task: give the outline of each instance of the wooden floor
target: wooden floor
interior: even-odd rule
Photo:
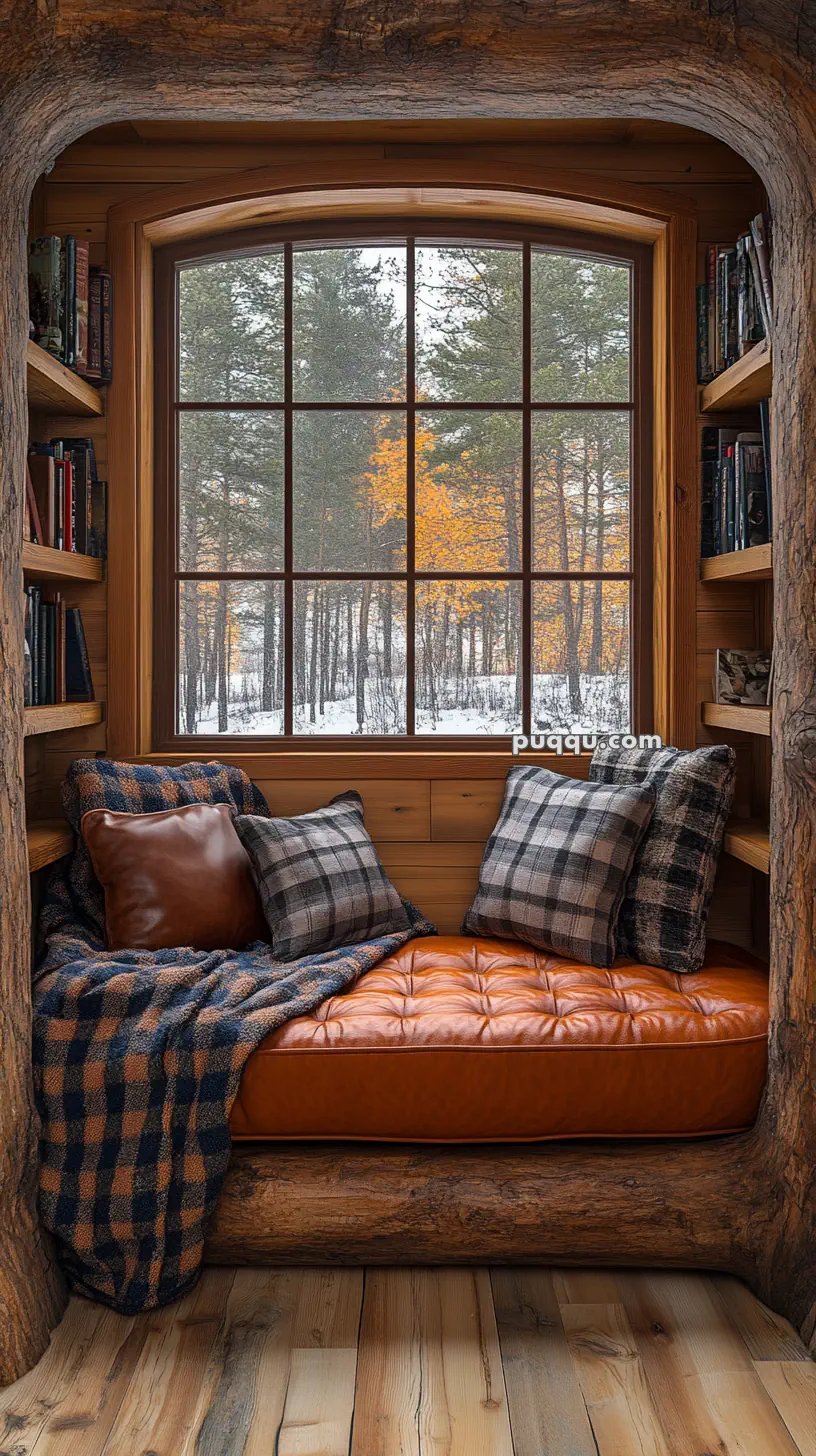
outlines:
[[[127,1319],[75,1298],[39,1367],[0,1395],[0,1456],[185,1456],[588,1456],[816,1456],[816,1367],[793,1330],[729,1277],[679,1273],[458,1269],[287,1270],[211,1269],[184,1302],[156,1314]]]

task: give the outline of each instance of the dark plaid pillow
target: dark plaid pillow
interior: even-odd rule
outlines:
[[[719,745],[686,751],[670,747],[654,750],[597,748],[590,767],[590,780],[599,784],[652,786],[657,794],[653,818],[637,854],[620,913],[618,951],[641,962],[675,972],[694,972],[702,966],[706,944],[706,923],[726,822],[733,803],[736,755],[729,746]]]
[[[480,870],[478,891],[462,925],[463,932],[513,937],[604,969],[614,961],[616,921],[635,853],[653,812],[656,793],[650,788],[615,788],[576,781],[537,767],[519,766],[509,770],[500,816],[487,845]]]
[[[235,817],[236,830],[250,856],[276,959],[290,961],[304,955],[355,945],[382,935],[408,930],[412,922],[400,896],[387,877],[374,846],[364,826],[362,798],[353,790],[335,797],[328,806],[294,818],[260,818],[250,815]]]

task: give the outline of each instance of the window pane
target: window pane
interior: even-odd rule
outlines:
[[[582,412],[536,412],[532,426],[534,529],[533,557],[535,570],[609,571],[629,569],[630,552],[630,413],[613,411]]]
[[[294,568],[300,571],[402,570],[404,566],[406,495],[405,415],[353,410],[347,411],[296,411],[293,435],[293,534]]]
[[[536,401],[621,401],[630,399],[630,303],[631,269],[629,264],[594,260],[574,255],[533,249],[531,258],[532,324],[532,398]]]
[[[283,729],[284,650],[283,589],[281,582],[185,581],[179,584],[179,666],[178,670],[179,732],[183,734],[280,734]]]
[[[421,571],[517,570],[521,569],[522,423],[520,415],[513,412],[462,411],[426,412],[416,415],[416,568]]]
[[[193,266],[179,270],[179,399],[202,402],[277,401],[283,399],[283,254],[279,251]]]
[[[422,245],[416,248],[416,343],[417,397],[434,400],[491,401],[513,402],[521,399],[522,375],[522,253],[519,247],[447,246]]]
[[[405,586],[397,582],[296,582],[294,588],[294,731],[300,734],[391,735],[405,732]]]
[[[281,413],[199,411],[179,414],[179,566],[185,571],[274,570],[283,568],[283,417]]]
[[[452,582],[422,582],[416,587],[416,733],[496,735],[519,731],[521,722],[520,629],[520,584],[473,580]]]
[[[293,384],[295,400],[311,402],[386,401],[405,397],[406,299],[405,246],[363,246],[355,247],[305,248],[293,254]]]
[[[627,731],[630,726],[630,656],[629,637],[630,595],[628,582],[559,582],[533,584],[533,731]]]

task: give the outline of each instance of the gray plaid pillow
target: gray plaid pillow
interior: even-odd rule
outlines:
[[[351,945],[410,928],[411,921],[397,891],[387,877],[371,839],[364,826],[362,798],[350,790],[334,798],[328,806],[294,818],[269,818],[247,815],[235,817],[235,829],[249,855],[269,929],[274,957],[282,961]]]
[[[512,937],[603,969],[614,961],[616,920],[635,853],[653,812],[656,795],[651,787],[615,788],[573,780],[531,765],[510,768],[499,818],[487,845],[480,870],[478,890],[462,926],[463,932]]]
[[[729,746],[717,745],[688,751],[667,747],[656,750],[597,748],[590,766],[590,781],[612,785],[651,785],[656,791],[655,813],[637,854],[620,913],[618,951],[646,964],[681,973],[697,971],[705,958],[706,922],[726,823],[734,796],[736,755]]]

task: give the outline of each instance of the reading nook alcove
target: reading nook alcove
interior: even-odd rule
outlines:
[[[810,66],[780,7],[749,25],[659,3],[613,19],[580,2],[558,26],[534,7],[517,28],[508,9],[481,29],[440,5],[421,19],[283,20],[178,17],[155,31],[141,10],[71,13],[14,19],[21,45],[0,99],[0,187],[9,224],[0,237],[0,440],[5,508],[0,523],[4,636],[0,731],[7,791],[2,809],[0,959],[0,1382],[16,1380],[39,1359],[67,1302],[63,1276],[37,1212],[38,1134],[32,1075],[31,925],[54,865],[94,864],[105,889],[110,951],[113,892],[99,869],[104,824],[71,821],[71,793],[90,814],[157,808],[149,775],[195,763],[225,765],[226,797],[196,783],[195,804],[230,806],[270,925],[259,827],[334,812],[364,858],[371,843],[397,918],[402,896],[431,922],[379,922],[356,942],[407,933],[334,991],[255,1043],[229,1123],[233,1142],[203,1249],[209,1266],[544,1265],[712,1270],[738,1276],[812,1346],[816,1324],[813,911],[814,285],[810,167],[816,109]],[[581,794],[624,793],[632,863],[655,803],[653,791],[603,775],[604,750],[555,748],[557,730],[590,734],[594,725],[689,750],[725,750],[730,796],[703,960],[679,970],[530,943],[503,961],[501,917],[490,918],[484,870],[502,824],[511,856],[524,857],[523,770],[547,770]],[[84,373],[25,333],[26,240],[66,241],[100,355]],[[357,358],[348,340],[312,366],[313,331],[352,284],[368,329]],[[604,316],[572,377],[560,361],[578,296]],[[435,1013],[471,1059],[420,1062],[413,1053]],[[41,1193],[48,1221],[69,1190],[47,1153]],[[465,351],[463,319],[477,319],[493,373]],[[556,1066],[545,1040],[570,1042],[568,1002],[586,1026]],[[763,291],[767,218],[773,223],[773,297]],[[329,1070],[324,1048],[345,1039],[348,1074]],[[348,483],[349,510],[323,490],[327,470]],[[42,94],[47,54],[61,76],[60,97]],[[516,1030],[501,1041],[502,997],[513,999]],[[96,794],[113,760],[120,803]],[[455,327],[444,313],[454,288],[465,301]],[[225,365],[224,338],[251,337]],[[57,1083],[48,1058],[42,1106]]]

